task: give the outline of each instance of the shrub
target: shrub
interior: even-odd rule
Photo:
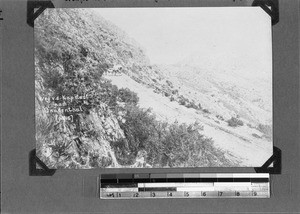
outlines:
[[[152,155],[150,157],[148,154],[148,161],[156,166],[169,167],[188,167],[199,166],[209,166],[224,165],[229,164],[224,155],[221,151],[213,147],[213,143],[212,139],[204,137],[199,131],[204,129],[197,123],[189,125],[185,124],[171,123],[173,124],[160,124],[158,125],[160,132],[151,136],[150,142],[161,142],[153,146],[153,143],[149,145],[151,145],[150,151],[147,153]]]
[[[209,114],[211,112],[207,109],[203,109],[202,111],[207,114]]]
[[[68,149],[70,145],[70,143],[58,142],[56,140],[55,144],[51,145],[48,146],[52,149],[52,153],[54,157],[58,159],[62,157],[67,158],[71,156],[71,155],[68,150]]]
[[[166,79],[166,83],[167,83],[169,87],[173,88],[173,85],[171,81],[167,80]]]
[[[176,89],[177,90],[172,90],[172,93],[173,95],[178,94],[178,90]]]
[[[253,133],[252,136],[256,138],[263,138],[255,133]]]
[[[132,76],[132,79],[136,81],[138,83],[142,83],[142,79],[141,81],[138,77],[135,76]]]
[[[186,105],[186,107],[191,108],[198,110],[198,106],[194,103],[194,101],[190,102]]]
[[[101,163],[100,166],[103,167],[107,167],[111,165],[112,163],[112,159],[110,153],[108,157],[102,157],[100,163]]]
[[[249,123],[247,123],[247,126],[250,128],[256,128],[256,127]]]
[[[263,137],[264,137],[269,140],[272,140],[273,130],[272,131],[272,127],[273,126],[269,125],[260,124],[255,128],[264,134]]]
[[[96,168],[100,166],[99,161],[100,159],[99,154],[93,153],[89,153],[89,163],[91,167]]]
[[[44,74],[44,86],[48,88],[55,89],[56,89],[60,86],[61,86],[64,81],[64,77],[63,76],[58,70],[59,69],[54,69]]]
[[[259,124],[257,128],[257,129],[263,133],[268,136],[272,136],[272,126],[270,125]]]
[[[230,118],[232,119],[227,120],[228,125],[232,127],[244,126],[242,125],[244,125],[243,121],[242,121],[239,119],[235,117]]]
[[[84,47],[83,45],[79,45],[80,51],[81,54],[85,57],[87,57],[89,50],[88,52],[88,48]]]
[[[201,110],[202,108],[201,104],[199,103],[198,105],[198,109]]]
[[[167,92],[164,92],[164,96],[169,97],[171,95]]]
[[[124,165],[130,165],[134,164],[136,155],[136,153],[130,150],[128,146],[128,142],[127,139],[120,139],[116,141],[110,143],[113,149],[117,160],[119,164]]]
[[[136,93],[131,91],[130,89],[126,88],[121,88],[118,92],[118,96],[121,101],[129,104],[137,105],[137,104],[139,100],[139,98]]]
[[[145,110],[133,105],[128,105],[126,106],[125,107],[125,113],[124,118],[126,122],[122,124],[120,124],[121,129],[123,130],[127,140],[128,140],[128,145],[130,152],[137,154],[138,150],[142,148],[144,148],[144,144],[151,135],[153,131],[153,126],[156,122],[154,116],[150,114],[150,109]]]
[[[158,94],[162,91],[158,88],[156,88],[153,90],[153,92]]]
[[[174,123],[170,124],[166,122],[157,121],[155,116],[151,112],[151,110],[146,110],[133,105],[128,105],[126,108],[126,113],[124,117],[127,121],[123,124],[120,124],[121,129],[123,130],[126,138],[115,142],[111,142],[111,144],[114,149],[118,162],[121,164],[129,165],[134,163],[140,151],[144,151],[145,155],[146,163],[151,165],[153,167],[173,167],[196,166],[229,166],[231,163],[225,157],[223,152],[213,147],[213,143],[212,139],[204,137],[200,132],[204,128],[197,123],[191,125]]]
[[[100,87],[100,88],[94,98],[97,102],[99,104],[104,102],[109,106],[111,110],[117,109],[118,105],[117,101],[122,102],[123,102],[127,104],[137,105],[139,99],[136,93],[132,92],[129,88],[124,88],[118,89],[118,87],[114,85],[112,85],[110,81],[102,81],[99,83]]]
[[[224,117],[220,115],[216,115],[216,119],[217,118],[220,120],[224,121]]]
[[[180,105],[186,105],[187,104],[189,100],[183,96],[181,96],[183,95],[179,96],[179,101],[178,101]]]

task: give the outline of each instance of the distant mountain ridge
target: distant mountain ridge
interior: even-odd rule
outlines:
[[[199,63],[189,63],[186,61],[170,66],[161,66],[162,73],[177,87],[181,87],[181,90],[185,87],[186,92],[181,92],[186,96],[191,96],[190,99],[198,100],[204,107],[209,109],[217,115],[223,115],[226,119],[238,115],[252,123],[261,123],[266,124],[271,123],[272,117],[272,89],[271,74],[269,74],[269,78],[259,76],[259,72],[257,72],[257,76],[252,74],[247,74],[248,71],[242,70],[238,70],[235,68],[221,68],[217,69],[218,66],[208,65],[212,62],[206,62],[207,65],[201,67]]]

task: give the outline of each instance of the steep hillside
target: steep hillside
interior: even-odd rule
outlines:
[[[264,124],[272,125],[272,92],[271,73],[265,76],[259,72],[251,72],[243,70],[238,70],[234,68],[226,68],[200,67],[191,63],[186,65],[186,63],[172,66],[162,66],[161,72],[165,78],[167,78],[172,81],[175,87],[180,89],[179,91],[189,98],[201,103],[202,107],[207,109],[212,113],[216,115],[221,115],[226,120],[238,116],[253,125]]]
[[[241,163],[236,159],[229,159],[226,152],[215,147],[213,140],[203,134],[203,127],[199,122],[183,123],[166,121],[146,106],[142,106],[145,97],[138,96],[137,90],[138,86],[150,91],[152,95],[167,98],[168,102],[175,102],[189,108],[201,110],[201,106],[181,95],[168,78],[164,78],[159,67],[150,65],[147,57],[137,43],[124,32],[89,9],[47,9],[35,22],[35,47],[36,127],[37,155],[51,168],[81,168],[104,167],[170,167],[237,166]],[[133,82],[127,87],[116,83],[112,80],[114,74]],[[134,83],[137,87],[131,88]]]

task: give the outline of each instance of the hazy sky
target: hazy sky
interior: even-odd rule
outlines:
[[[253,67],[270,70],[272,61],[271,52],[271,24],[270,17],[261,8],[247,7],[236,7],[208,8],[203,7],[199,8],[103,8],[97,9],[98,13],[106,19],[112,22],[126,32],[139,43],[140,43],[145,50],[152,63],[165,64],[173,64],[183,60],[190,56],[197,57],[204,62],[208,60],[222,64],[222,63],[237,64],[238,67]]]

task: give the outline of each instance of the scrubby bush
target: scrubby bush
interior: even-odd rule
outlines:
[[[201,104],[199,103],[198,105],[198,109],[201,110],[202,108]]]
[[[133,151],[130,150],[128,146],[128,140],[126,139],[118,139],[117,141],[113,141],[110,143],[113,149],[117,160],[119,164],[124,165],[130,165],[134,164],[137,153]]]
[[[87,57],[88,53],[89,53],[88,48],[83,46],[84,45],[79,45],[80,50],[80,54],[81,54],[85,57]]]
[[[212,140],[203,136],[200,132],[203,128],[200,124],[196,123],[191,125],[174,123],[170,124],[166,122],[159,122],[149,109],[148,110],[142,109],[137,106],[131,105],[126,106],[125,123],[120,125],[126,137],[127,138],[111,143],[115,151],[117,160],[121,164],[129,165],[134,163],[135,159],[140,151],[144,151],[145,161],[153,167],[173,167],[196,166],[218,166],[222,165],[230,166],[231,163],[226,159],[223,152],[215,148]]]
[[[62,142],[57,142],[56,140],[55,144],[49,145],[49,146],[52,150],[52,154],[57,160],[61,158],[65,158],[66,159],[71,157],[71,153],[68,150],[69,145],[70,147],[70,143]]]
[[[273,133],[272,126],[270,125],[259,124],[257,127],[257,131],[258,130],[264,134],[263,137],[264,137],[269,140],[273,139],[272,138]]]
[[[168,80],[166,80],[167,85],[172,88],[174,87],[172,82]]]
[[[101,87],[97,90],[97,94],[93,97],[97,102],[97,104],[104,103],[108,105],[111,110],[114,110],[118,108],[118,102],[124,102],[124,103],[136,105],[138,103],[139,99],[136,93],[131,91],[127,88],[124,88],[118,89],[118,87],[114,85],[112,85],[110,81],[100,81],[99,86]]]
[[[220,120],[224,121],[224,117],[220,115],[216,115],[216,119],[217,118]]]
[[[174,90],[172,90],[172,94],[174,95],[178,94],[178,89]]]
[[[185,105],[190,101],[188,99],[181,95],[182,96],[177,97],[180,99],[178,101],[180,105]]]
[[[152,91],[155,93],[160,94],[161,93],[161,89],[157,88],[156,88]]]
[[[212,139],[204,137],[200,132],[204,128],[196,123],[191,125],[174,123],[171,124],[161,123],[158,124],[159,131],[151,136],[150,140],[150,144],[147,144],[146,150],[148,150],[148,154],[147,161],[153,165],[159,167],[159,166],[166,167],[184,167],[207,166],[226,165],[230,165],[221,151],[213,147],[213,143]],[[154,142],[160,142],[155,144]]]
[[[135,76],[130,77],[138,83],[142,83],[142,80]]]
[[[247,123],[247,126],[250,128],[257,128],[255,126],[249,123]]]
[[[100,159],[99,154],[92,152],[93,153],[89,153],[89,163],[91,167],[96,168],[101,167],[100,163],[99,162]]]
[[[257,129],[263,133],[268,136],[272,136],[272,126],[270,125],[259,124],[257,128]]]
[[[184,95],[180,95],[178,98],[178,102],[179,104],[184,106],[188,108],[192,108],[196,110],[201,110],[202,108],[201,104],[200,103],[197,105],[194,100],[191,100],[191,101],[183,96]]]
[[[167,97],[171,96],[170,95],[170,93],[166,92],[164,92],[164,96]]]
[[[106,167],[111,166],[112,162],[112,158],[110,154],[109,155],[108,157],[101,157],[100,166],[102,167]]]
[[[118,94],[118,98],[123,102],[130,104],[136,105],[138,103],[139,99],[139,98],[135,92],[133,92],[127,88],[121,88],[120,90],[119,88]]]
[[[227,120],[228,125],[232,127],[244,126],[242,125],[244,125],[243,121],[235,117],[230,118],[232,119]]]
[[[194,101],[190,101],[192,102],[187,103],[186,107],[191,108],[198,110],[198,106],[196,105]]]
[[[262,137],[256,134],[257,133],[252,133],[252,136],[256,138],[262,138]]]
[[[125,109],[125,114],[124,118],[126,122],[122,124],[120,124],[120,126],[124,132],[125,135],[127,140],[128,140],[129,148],[133,153],[137,153],[139,149],[144,148],[144,144],[148,138],[152,133],[153,126],[154,126],[156,122],[155,119],[154,115],[150,115],[150,109],[145,110],[133,105],[127,105]]]
[[[203,112],[207,114],[209,114],[211,112],[207,109],[202,109]]]
[[[60,73],[58,68],[54,69],[45,75],[44,80],[44,86],[48,88],[56,89],[61,86],[64,81],[64,76]]]

